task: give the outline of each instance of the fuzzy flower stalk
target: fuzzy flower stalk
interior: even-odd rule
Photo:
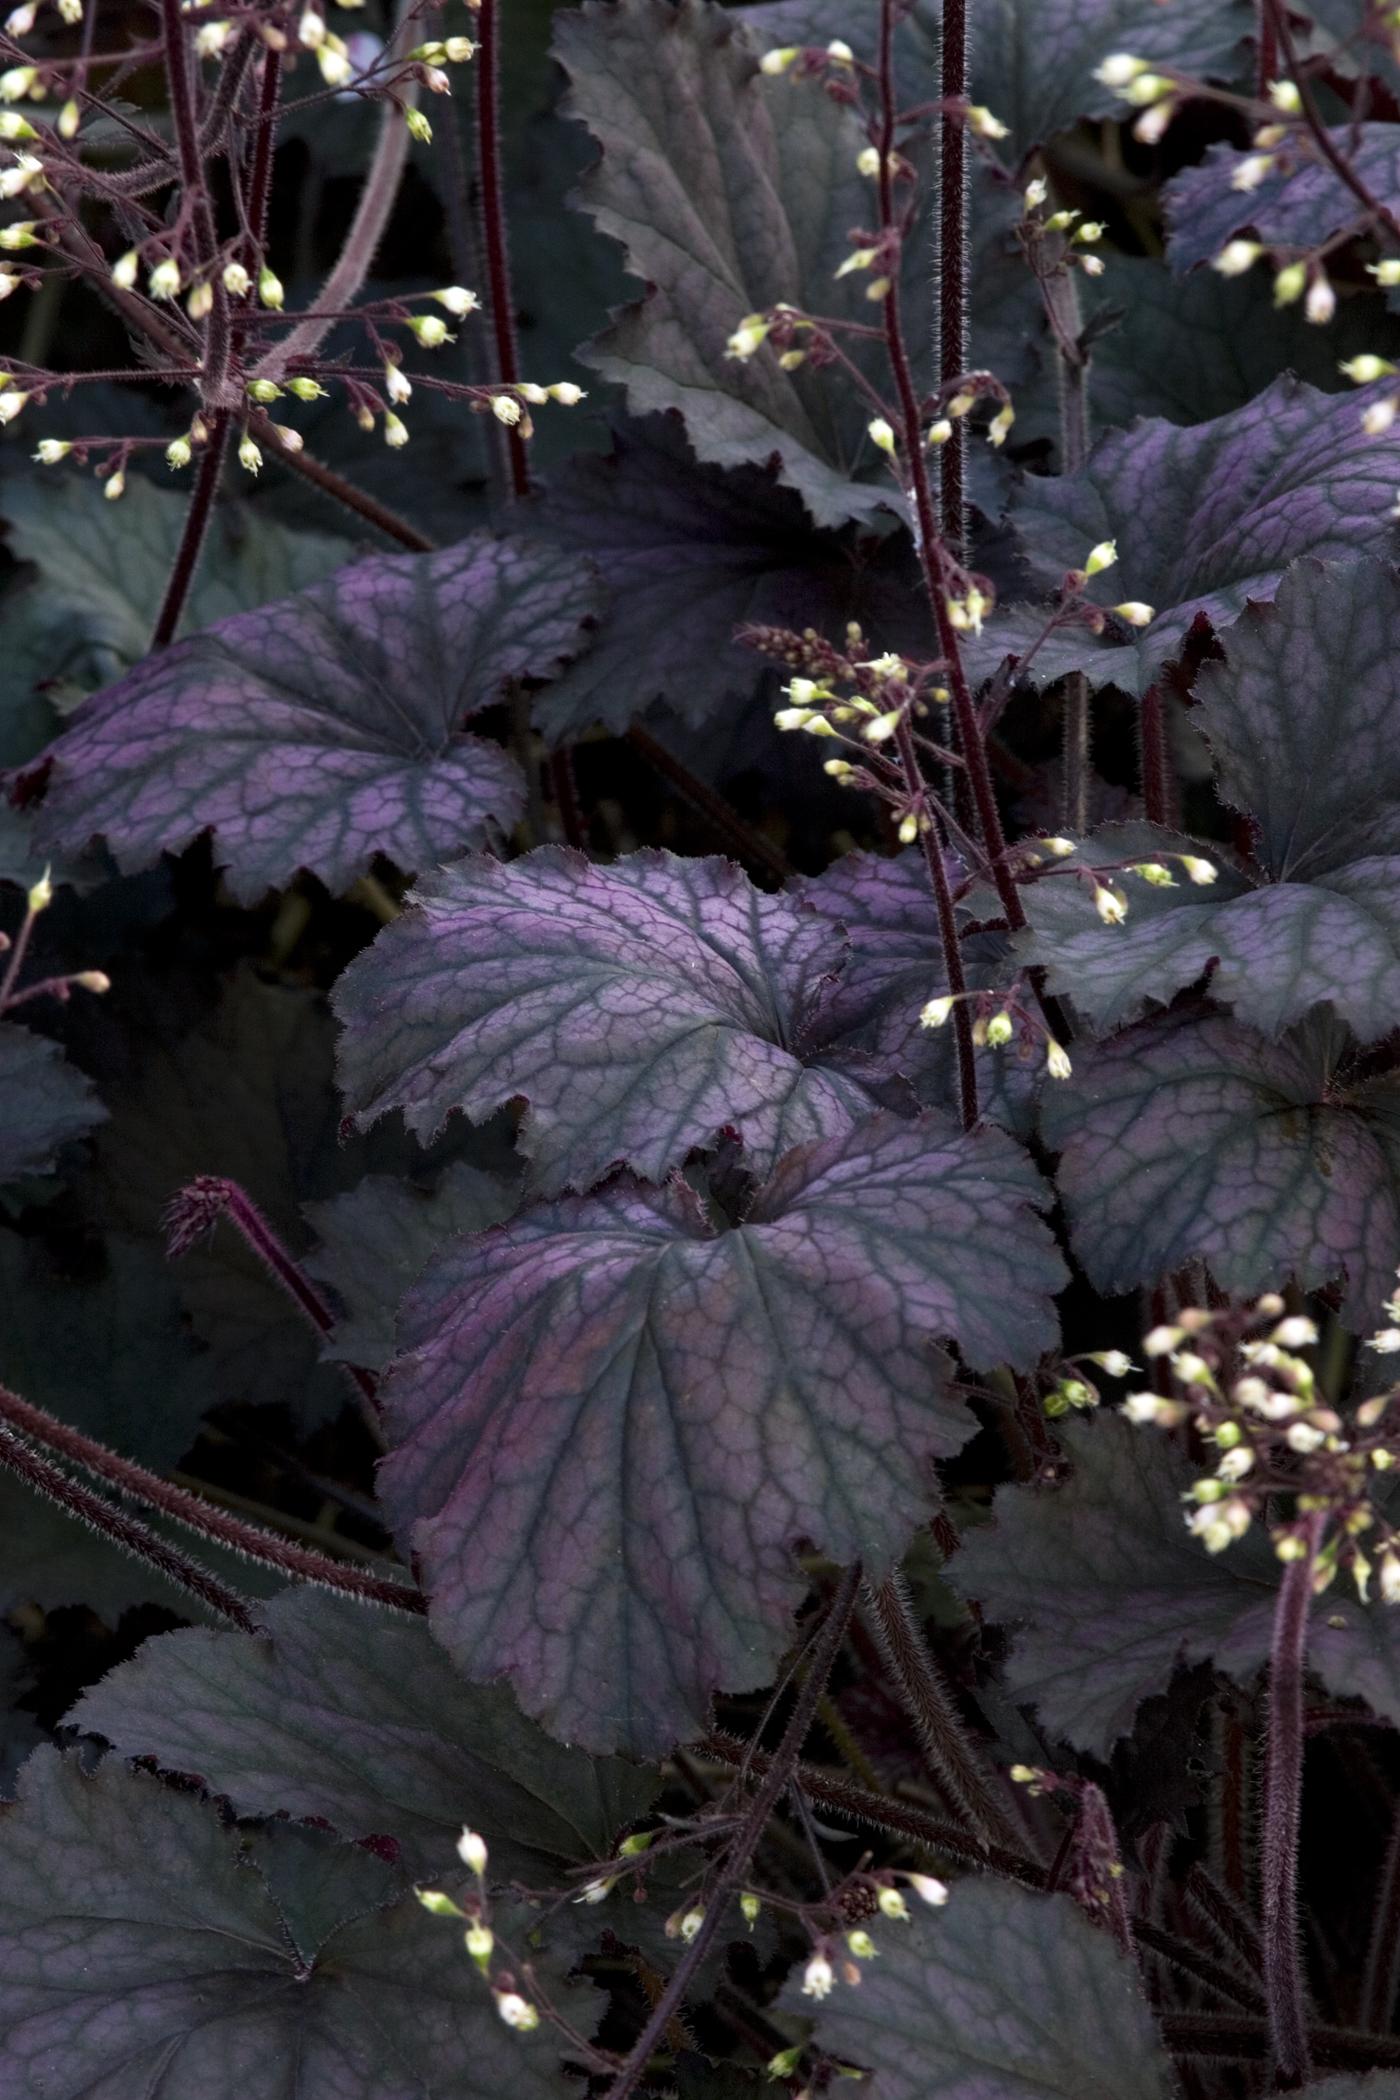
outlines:
[[[1376,1499],[1376,1488],[1400,1457],[1400,1385],[1364,1400],[1345,1418],[1320,1392],[1306,1352],[1319,1340],[1314,1322],[1271,1293],[1244,1307],[1215,1310],[1189,1306],[1144,1337],[1144,1353],[1170,1371],[1171,1395],[1135,1392],[1122,1404],[1129,1421],[1196,1432],[1212,1461],[1187,1491],[1187,1526],[1209,1553],[1223,1552],[1257,1525],[1265,1527],[1283,1571],[1275,1606],[1270,1657],[1262,1861],[1264,1983],[1273,2063],[1281,2085],[1304,2084],[1311,2070],[1297,1912],[1297,1883],[1303,1771],[1303,1697],[1311,1602],[1341,1578],[1367,1603],[1373,1581],[1382,1604],[1400,1603],[1400,1535]],[[1399,1292],[1385,1306],[1391,1325],[1372,1337],[1370,1347],[1382,1356],[1400,1347]]]

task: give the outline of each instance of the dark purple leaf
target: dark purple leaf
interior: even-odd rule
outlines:
[[[817,2016],[816,2043],[826,2052],[875,2074],[864,2087],[873,2100],[1129,2100],[1168,2100],[1175,2087],[1134,1968],[1067,1894],[1044,1896],[993,1882],[967,1880],[956,1884],[945,1909],[905,1925],[875,1926],[879,1957],[863,1965],[858,1989],[839,1982]],[[787,1986],[782,2007],[792,2015],[811,2014],[812,2004],[794,1981]]]
[[[24,1652],[16,1638],[7,1632],[0,1639],[0,1799],[8,1799],[13,1795],[16,1772],[29,1754],[44,1738],[33,1713],[18,1703],[32,1690],[32,1682]]]
[[[55,1247],[36,1234],[0,1233],[0,1383],[128,1456],[154,1466],[174,1466],[192,1442],[211,1399],[203,1359],[186,1332],[175,1282],[161,1250],[121,1237],[79,1249],[60,1241]]]
[[[192,1029],[168,1013],[140,1014],[122,1060],[126,1070],[105,1088],[114,1115],[95,1150],[95,1168],[87,1187],[89,1207],[104,1226],[143,1242],[149,1259],[165,1266],[163,1212],[179,1190],[198,1175],[215,1174],[239,1182],[297,1256],[309,1242],[299,1206],[306,1197],[329,1195],[366,1171],[371,1156],[360,1140],[344,1153],[339,1142],[339,1109],[332,1082],[332,1028],[323,999],[244,974],[229,987],[219,1007]],[[235,1230],[224,1224],[182,1256],[171,1276],[196,1338],[204,1345],[202,1372],[208,1405],[230,1401],[288,1405],[310,1421],[338,1411],[347,1396],[341,1375],[319,1363],[316,1334]]]
[[[625,309],[584,354],[586,363],[623,386],[634,415],[679,408],[699,458],[728,468],[777,460],[780,481],[800,495],[819,525],[836,525],[898,505],[898,495],[865,431],[869,410],[851,388],[807,367],[784,373],[767,347],[747,362],[726,357],[727,338],[745,316],[784,300],[813,312],[867,321],[862,276],[833,283],[833,272],[852,246],[851,229],[869,218],[870,192],[854,165],[865,136],[853,113],[804,80],[760,76],[756,50],[727,11],[704,0],[623,0],[558,16],[555,49],[572,83],[568,111],[587,125],[602,154],[581,185],[578,200],[600,229],[623,245],[630,273],[649,287],[641,304]]]
[[[87,1778],[76,1761],[42,1749],[22,1769],[18,1802],[0,1821],[0,2080],[12,2100],[151,2100],[247,2100],[276,2086],[289,2100],[498,2100],[505,2090],[526,2100],[562,2100],[575,2089],[559,2069],[557,2045],[547,2025],[527,2036],[508,2031],[454,1931],[428,1915],[382,1862],[366,1851],[277,1826],[248,1843],[226,1828],[214,1808],[110,1761]]]
[[[1224,661],[1206,665],[1194,689],[1202,704],[1191,719],[1205,732],[1217,762],[1222,798],[1256,822],[1258,859],[1276,880],[1316,880],[1373,856],[1400,854],[1400,669],[1394,646],[1395,623],[1400,620],[1400,578],[1389,564],[1361,560],[1332,566],[1305,560],[1283,578],[1273,607],[1251,606],[1224,639]]]
[[[1102,540],[1115,539],[1120,560],[1090,584],[1089,595],[1105,606],[1136,599],[1156,608],[1153,624],[1135,631],[1114,620],[1101,641],[1083,627],[1062,628],[1037,654],[1028,675],[1037,685],[1083,668],[1096,686],[1111,683],[1139,697],[1181,649],[1197,618],[1223,632],[1238,619],[1248,601],[1271,600],[1288,565],[1306,554],[1329,560],[1386,550],[1394,533],[1388,513],[1400,475],[1400,425],[1379,438],[1362,431],[1362,412],[1377,388],[1332,396],[1284,377],[1244,408],[1186,429],[1154,418],[1101,440],[1081,475],[1025,479],[1013,515],[1034,576],[1050,590]],[[1009,652],[1022,653],[1042,630],[1047,614],[1040,607],[1016,606],[992,619],[972,655],[987,673]]]
[[[1290,1274],[1306,1287],[1344,1277],[1355,1320],[1371,1319],[1391,1289],[1400,1251],[1400,1085],[1394,1076],[1348,1082],[1342,1031],[1313,1018],[1275,1044],[1230,1020],[1171,1015],[1130,1028],[1100,1048],[1076,1050],[1074,1078],[1044,1097],[1044,1138],[1062,1156],[1057,1178],[1077,1256],[1097,1289],[1111,1294],[1153,1282],[1199,1257],[1225,1290],[1243,1292],[1277,1286]]]
[[[303,1265],[314,1278],[329,1285],[344,1312],[323,1352],[329,1360],[349,1362],[373,1370],[381,1369],[394,1352],[395,1318],[399,1302],[430,1259],[450,1238],[483,1231],[503,1221],[515,1206],[517,1191],[508,1180],[458,1161],[448,1166],[431,1192],[390,1176],[370,1175],[346,1193],[305,1209],[319,1244]]]
[[[998,1132],[955,1135],[946,1119],[878,1117],[848,1136],[791,1152],[738,1228],[723,1230],[685,1183],[658,1190],[629,1182],[531,1212],[477,1240],[456,1242],[427,1272],[403,1308],[401,1357],[382,1388],[392,1450],[381,1470],[381,1492],[398,1532],[419,1554],[440,1640],[470,1677],[512,1676],[524,1705],[557,1732],[595,1748],[660,1749],[703,1726],[711,1690],[764,1683],[786,1643],[803,1587],[791,1551],[804,1538],[835,1558],[888,1564],[926,1507],[926,1458],[956,1451],[974,1427],[962,1402],[944,1396],[932,1344],[952,1338],[974,1364],[1031,1363],[1056,1331],[1048,1297],[1063,1281],[1058,1253],[1032,1209],[1045,1192],[1025,1153]]]
[[[0,1097],[4,1104],[0,1119],[0,1183],[46,1171],[63,1145],[86,1134],[105,1119],[106,1113],[86,1078],[65,1059],[59,1045],[12,1022],[0,1022]]]
[[[844,1129],[869,1108],[870,1098],[855,1081],[816,1062],[824,1042],[821,999],[842,954],[825,926],[789,899],[759,893],[732,864],[642,851],[604,869],[564,849],[546,848],[510,865],[472,856],[420,884],[415,902],[342,977],[334,999],[341,1021],[340,1072],[348,1104],[362,1125],[398,1107],[410,1129],[427,1138],[457,1109],[477,1121],[515,1097],[529,1103],[522,1144],[540,1192],[588,1185],[622,1162],[652,1180],[730,1126],[742,1133],[748,1166],[760,1173],[788,1146]]]
[[[1203,163],[1174,176],[1163,191],[1169,220],[1168,261],[1180,273],[1207,263],[1233,238],[1246,232],[1269,248],[1302,252],[1327,245],[1333,237],[1356,225],[1364,213],[1355,195],[1313,150],[1291,142],[1275,156],[1275,163],[1258,186],[1243,191],[1231,185],[1246,153],[1218,142],[1209,149]],[[1363,124],[1356,139],[1350,127],[1338,127],[1329,136],[1373,194],[1393,205],[1400,199],[1400,124],[1372,122]]]
[[[1274,1037],[1326,1001],[1363,1042],[1375,1041],[1400,1023],[1400,859],[1367,859],[1308,882],[1252,883],[1222,860],[1216,848],[1141,824],[1106,827],[1024,892],[1031,932],[1017,947],[1022,959],[1045,966],[1049,991],[1072,998],[1081,1013],[1103,1031],[1131,1021],[1199,980],[1241,1020]],[[1213,857],[1218,879],[1208,887],[1191,885],[1177,862],[1157,860],[1174,874],[1175,888],[1161,888],[1119,871],[1125,858],[1147,862],[1170,852]],[[1123,924],[1105,924],[1097,913],[1093,888],[1074,874],[1079,867],[1095,868],[1128,899],[1128,917]]]
[[[1157,1430],[1137,1428],[1117,1418],[1059,1427],[1074,1470],[1057,1488],[1005,1486],[996,1495],[993,1526],[971,1529],[945,1571],[956,1589],[981,1606],[988,1619],[1018,1628],[1006,1667],[1006,1685],[1017,1700],[1033,1706],[1046,1733],[1103,1758],[1128,1731],[1142,1702],[1165,1691],[1178,1667],[1206,1661],[1247,1685],[1268,1658],[1280,1566],[1267,1537],[1255,1529],[1219,1555],[1212,1555],[1187,1531],[1183,1498],[1197,1472]],[[1338,1696],[1364,1698],[1377,1714],[1393,1720],[1400,1714],[1400,1625],[1383,1603],[1362,1606],[1340,1583],[1316,1601],[1309,1637],[1309,1665]]]
[[[1039,143],[1074,126],[1080,118],[1122,113],[1122,97],[1094,78],[1095,68],[1111,53],[1129,51],[1160,66],[1227,82],[1237,78],[1254,19],[1243,0],[1067,0],[979,0],[970,13],[973,100],[990,107],[1012,134],[1003,152],[1016,161]],[[874,62],[879,6],[863,0],[764,0],[741,15],[757,45],[824,45],[842,36],[866,62]],[[904,105],[923,104],[939,95],[938,8],[922,0],[899,25],[896,42],[898,88]]]
[[[1376,351],[1394,358],[1400,348],[1400,326],[1371,299],[1341,301],[1332,324],[1325,328],[1308,323],[1300,306],[1274,308],[1269,272],[1263,267],[1233,280],[1207,269],[1179,278],[1155,258],[1114,255],[1107,272],[1084,302],[1088,314],[1111,308],[1122,317],[1094,341],[1089,381],[1094,427],[1125,426],[1142,416],[1163,417],[1175,424],[1194,424],[1240,409],[1286,370],[1329,393],[1351,388],[1337,365],[1360,351]],[[1057,437],[1058,413],[1051,386],[1045,386],[1043,418],[1047,433]],[[1016,435],[1038,427],[1023,395],[1018,392]]]
[[[516,763],[497,746],[463,733],[466,720],[496,701],[511,679],[548,677],[586,644],[582,628],[599,601],[588,566],[565,553],[482,534],[432,556],[375,556],[292,598],[230,619],[152,658],[79,708],[57,743],[40,821],[40,848],[69,853],[102,836],[122,869],[140,868],[213,829],[216,855],[234,895],[249,903],[305,868],[339,892],[382,853],[410,871],[486,838],[491,824],[511,825],[524,802]]]
[[[919,594],[915,565],[905,537],[857,542],[814,531],[798,498],[758,468],[729,473],[697,464],[671,419],[655,418],[618,436],[613,456],[580,455],[552,478],[531,517],[540,535],[601,566],[610,594],[593,647],[537,698],[534,716],[552,742],[579,736],[596,722],[621,731],[658,697],[694,728],[751,700],[766,669],[762,659],[733,640],[735,628],[747,623],[818,629],[840,643],[848,620],[859,619],[876,648],[907,648],[916,656],[932,655],[931,618]]]
[[[655,1789],[649,1778],[618,1760],[595,1761],[555,1744],[521,1714],[503,1688],[466,1686],[420,1620],[378,1613],[318,1590],[285,1591],[262,1609],[260,1635],[192,1629],[156,1637],[88,1692],[66,1719],[70,1725],[105,1738],[126,1758],[151,1757],[166,1770],[197,1773],[242,1816],[283,1814],[322,1819],[346,1837],[392,1836],[407,1874],[425,1878],[457,1870],[455,1844],[465,1820],[488,1838],[493,1878],[546,1886],[559,1879],[560,1864],[604,1857],[621,1827],[642,1813]]]
[[[792,887],[805,904],[849,937],[850,955],[824,1007],[827,1058],[872,1079],[899,1073],[911,1082],[920,1101],[929,1106],[956,1107],[955,1047],[951,1028],[927,1030],[918,1021],[923,1004],[948,988],[930,880],[921,851],[908,849],[889,860],[861,852],[846,854],[819,877],[797,881]],[[1035,1081],[1012,1052],[977,1051],[979,1098],[984,1114],[1024,1135]],[[1006,941],[1000,935],[971,935],[960,944],[968,983],[989,987],[1009,978]],[[949,856],[950,881],[956,886],[963,878],[962,866]]]

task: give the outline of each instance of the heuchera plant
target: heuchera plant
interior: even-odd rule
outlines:
[[[1400,8],[1365,0],[447,0],[375,5],[25,0],[0,33],[0,518],[0,765],[0,2095],[5,2100],[723,2100],[868,2091],[874,2100],[1393,2100],[1400,2092],[1400,1294]]]

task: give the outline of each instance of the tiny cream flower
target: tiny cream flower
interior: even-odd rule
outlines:
[[[1085,577],[1093,577],[1117,563],[1118,553],[1115,539],[1108,539],[1098,543],[1091,549],[1084,566]]]
[[[1190,881],[1199,886],[1209,886],[1217,880],[1218,870],[1210,860],[1197,856],[1186,855],[1181,857],[1181,864]]]
[[[562,405],[574,406],[586,397],[585,391],[575,383],[566,381],[553,384],[546,389],[551,398]]]
[[[56,465],[72,451],[71,442],[47,438],[40,440],[33,456],[36,462],[48,466]]]
[[[187,436],[181,436],[172,440],[166,448],[165,455],[167,465],[174,470],[182,469],[190,464],[192,456],[192,447]]]
[[[1233,191],[1246,193],[1258,188],[1267,178],[1274,165],[1274,156],[1266,153],[1254,153],[1244,157],[1235,168],[1230,179],[1230,186]]]
[[[496,1991],[494,1995],[498,2013],[508,2027],[521,2032],[531,2032],[539,2026],[539,2014],[537,2008],[518,1993],[511,1991]]]
[[[1096,887],[1094,900],[1097,913],[1104,924],[1114,926],[1122,924],[1128,914],[1128,903],[1123,893],[1101,883]]]
[[[125,491],[125,473],[120,469],[108,477],[104,485],[103,493],[106,500],[114,502],[120,499]]]
[[[147,287],[150,297],[155,300],[172,300],[180,293],[181,279],[178,263],[171,257],[165,257],[151,270]]]
[[[283,308],[285,294],[282,282],[267,264],[263,264],[259,271],[257,282],[258,295],[261,305],[275,311],[279,311]]]
[[[896,448],[895,434],[889,422],[883,416],[872,420],[867,426],[867,434],[879,450],[890,456],[894,455]]]
[[[1059,1043],[1052,1038],[1048,1041],[1046,1062],[1050,1077],[1057,1079],[1067,1079],[1072,1074],[1072,1063],[1067,1053]]]
[[[445,322],[437,315],[410,316],[406,323],[422,347],[429,349],[440,347],[443,343],[455,340],[449,333]]]
[[[1147,71],[1147,61],[1125,53],[1111,53],[1095,68],[1093,77],[1109,89],[1123,89]]]
[[[397,406],[406,405],[412,396],[412,385],[401,366],[394,364],[387,364],[385,368],[385,386],[389,400]]]
[[[764,53],[759,62],[760,71],[767,77],[776,77],[786,72],[800,55],[800,47],[775,47]]]
[[[1237,237],[1226,243],[1211,261],[1211,268],[1224,277],[1234,277],[1246,273],[1264,252],[1261,243]]]
[[[523,412],[519,400],[509,394],[495,394],[491,400],[491,409],[495,418],[508,427],[516,427],[521,421]]]
[[[1156,617],[1155,608],[1142,601],[1125,601],[1109,608],[1118,616],[1134,627],[1147,627]]]
[[[924,1903],[932,1907],[941,1907],[947,1904],[949,1897],[948,1886],[938,1878],[920,1873],[909,1873],[905,1877],[909,1885]],[[885,1915],[892,1915],[887,1910]]]
[[[1319,271],[1314,277],[1307,290],[1304,305],[1305,316],[1308,322],[1314,325],[1327,325],[1335,315],[1337,301],[1334,289],[1325,275]]]
[[[485,1873],[488,1860],[488,1852],[485,1840],[480,1834],[464,1826],[456,1847],[458,1855],[464,1865],[480,1879]]]
[[[949,1018],[956,1002],[953,996],[945,995],[930,999],[922,1009],[919,1017],[921,1026],[928,1028],[942,1027]]]
[[[248,271],[241,262],[234,260],[226,265],[222,273],[222,281],[225,291],[232,297],[245,298],[251,287],[251,279]]]
[[[479,309],[480,301],[477,293],[462,286],[452,285],[434,292],[430,296],[455,318],[460,319]]]
[[[1338,364],[1338,370],[1355,384],[1362,385],[1370,384],[1383,377],[1394,376],[1400,368],[1390,361],[1372,353],[1362,353]]]
[[[238,446],[238,456],[240,463],[246,471],[254,475],[259,472],[262,462],[261,450],[249,434],[245,433]]]

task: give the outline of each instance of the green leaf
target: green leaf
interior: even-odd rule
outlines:
[[[0,1820],[0,2075],[13,2100],[151,2100],[246,2100],[273,2076],[287,2100],[493,2100],[507,2090],[525,2100],[562,2100],[570,2092],[549,2027],[521,2036],[504,2027],[456,1932],[428,1915],[380,1860],[283,1827],[243,1842],[208,1805],[110,1762],[86,1778],[77,1762],[42,1749],[23,1767],[17,1804]]]
[[[94,479],[65,476],[7,479],[0,502],[12,554],[38,571],[34,579],[13,585],[5,600],[7,620],[19,620],[25,644],[19,660],[9,653],[0,674],[0,716],[21,699],[33,706],[36,686],[52,682],[60,696],[73,699],[121,676],[145,655],[188,512],[187,492],[160,489],[134,474],[118,506],[107,502]],[[215,516],[182,624],[185,633],[317,583],[353,557],[354,542],[322,532],[289,530],[237,503],[222,503]]]
[[[1343,1033],[1316,1020],[1297,1027],[1275,1044],[1232,1021],[1178,1014],[1138,1024],[1097,1049],[1076,1050],[1074,1077],[1044,1097],[1044,1139],[1061,1154],[1057,1180],[1076,1253],[1097,1290],[1112,1293],[1155,1282],[1193,1259],[1203,1260],[1223,1289],[1237,1293],[1279,1287],[1290,1275],[1306,1288],[1343,1278],[1355,1320],[1373,1320],[1391,1289],[1400,1251],[1400,1081],[1394,1075],[1352,1080]]]
[[[104,1738],[127,1758],[152,1758],[166,1771],[195,1772],[241,1816],[282,1815],[323,1820],[347,1838],[392,1837],[406,1872],[420,1879],[458,1871],[455,1844],[465,1821],[488,1838],[492,1878],[546,1886],[560,1878],[560,1865],[605,1857],[623,1826],[642,1815],[655,1790],[651,1777],[615,1759],[596,1761],[552,1741],[522,1715],[504,1688],[466,1686],[421,1620],[376,1613],[320,1590],[286,1591],[262,1609],[260,1634],[194,1629],[158,1636],[84,1694],[66,1723]]]
[[[1047,1733],[1102,1758],[1129,1732],[1142,1702],[1165,1691],[1177,1669],[1206,1661],[1246,1685],[1267,1660],[1281,1568],[1267,1538],[1256,1528],[1221,1554],[1211,1556],[1186,1528],[1183,1498],[1196,1473],[1160,1432],[1113,1418],[1057,1426],[1073,1470],[1056,1488],[1009,1486],[997,1490],[992,1526],[971,1530],[946,1568],[947,1579],[993,1621],[1016,1628],[1005,1670],[1007,1688],[1018,1701],[1033,1706]],[[1390,1606],[1361,1603],[1339,1583],[1315,1601],[1309,1633],[1309,1667],[1338,1696],[1363,1698],[1383,1719],[1400,1719],[1400,1627]]]
[[[1169,2100],[1175,2086],[1133,1967],[1066,1893],[1046,1897],[991,1881],[959,1881],[938,1917],[878,1931],[879,1957],[863,1966],[858,1989],[839,1983],[817,2013],[816,2042],[825,2052],[872,2072],[870,2100],[1128,2100]],[[812,2002],[791,1982],[781,2003],[792,2014],[809,2014]]]
[[[754,49],[727,11],[704,0],[621,0],[559,16],[555,49],[572,82],[568,111],[585,123],[603,152],[580,188],[579,201],[600,229],[623,245],[629,270],[649,288],[584,354],[586,363],[624,387],[633,414],[679,408],[696,452],[706,462],[729,467],[777,461],[780,482],[800,495],[819,525],[836,525],[898,505],[898,495],[864,429],[870,413],[851,387],[807,366],[785,373],[766,349],[745,362],[726,357],[727,338],[745,316],[784,301],[821,314],[869,321],[862,272],[836,283],[832,275],[852,246],[849,230],[869,219],[869,187],[854,166],[865,136],[854,116],[807,81],[760,76]]]
[[[593,1747],[658,1750],[704,1726],[709,1692],[763,1683],[784,1647],[804,1584],[791,1559],[796,1542],[877,1568],[902,1549],[927,1502],[922,1460],[959,1449],[973,1428],[963,1402],[945,1393],[934,1343],[951,1337],[973,1364],[1031,1364],[1056,1333],[1050,1298],[1064,1274],[1049,1234],[1033,1212],[1044,1190],[1024,1151],[996,1130],[960,1134],[947,1118],[879,1116],[838,1138],[792,1150],[734,1228],[679,1180],[660,1190],[618,1179],[590,1197],[537,1207],[482,1238],[455,1242],[426,1272],[403,1309],[400,1357],[380,1390],[392,1449],[380,1472],[380,1490],[400,1538],[418,1553],[438,1635],[460,1666],[479,1680],[509,1672],[526,1707],[558,1732]]]
[[[65,1059],[59,1045],[10,1021],[0,1021],[0,1096],[4,1101],[4,1115],[0,1119],[0,1184],[49,1169],[62,1146],[86,1134],[105,1119],[106,1113],[85,1077]]]

